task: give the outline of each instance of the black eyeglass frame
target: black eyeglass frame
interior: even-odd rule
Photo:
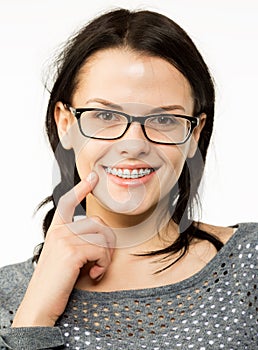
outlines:
[[[133,122],[137,122],[141,124],[142,131],[147,140],[153,143],[159,144],[172,145],[180,145],[185,143],[190,137],[194,129],[198,126],[200,121],[199,116],[193,116],[181,115],[170,113],[166,113],[164,114],[158,113],[146,116],[133,116],[120,111],[106,109],[98,108],[75,108],[68,104],[64,103],[65,108],[67,108],[76,118],[78,122],[79,128],[83,136],[94,139],[107,140],[116,140],[122,138],[125,134]],[[113,138],[109,138],[90,136],[85,134],[82,129],[80,119],[82,113],[89,111],[94,111],[92,110],[115,113],[122,115],[127,119],[127,125],[124,131],[120,136]],[[179,117],[190,121],[190,128],[186,137],[183,141],[174,143],[170,142],[163,142],[155,141],[149,138],[146,132],[145,127],[145,122],[147,119],[155,117],[160,115],[165,116],[170,116]]]

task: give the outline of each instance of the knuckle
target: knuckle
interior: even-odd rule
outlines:
[[[58,206],[62,206],[60,207],[67,205],[67,204],[69,200],[69,195],[70,194],[67,193],[63,194],[60,198],[58,202]]]
[[[61,252],[63,258],[70,261],[76,257],[77,257],[77,246],[73,244],[73,242],[67,237],[62,237],[61,239],[60,237],[56,243],[56,251],[57,249],[60,253]]]
[[[62,246],[64,249],[63,248],[64,256],[71,261],[71,259],[75,257],[76,255],[77,257],[77,250],[75,246],[65,244],[65,245]]]
[[[61,204],[66,201],[67,201],[67,193],[66,193],[62,195],[59,199],[58,203]]]
[[[102,219],[100,217],[96,216],[91,216],[90,219],[91,220],[96,223],[102,225],[100,226],[105,226],[106,228],[106,225]]]
[[[96,240],[96,244],[101,248],[99,249],[106,250],[107,246],[108,246],[106,238],[103,234],[97,234],[96,237],[97,235]]]
[[[49,229],[46,236],[45,240],[45,244],[56,247],[58,249],[64,249],[67,243],[68,238],[70,237],[69,232],[65,225],[62,225],[58,226],[54,226]]]
[[[89,248],[91,252],[95,252],[96,255],[101,256],[105,256],[106,254],[106,248],[101,245],[91,242],[89,242]]]
[[[111,263],[112,259],[110,252],[106,252],[106,256],[107,264],[108,265]]]
[[[106,248],[102,246],[100,247],[99,248],[99,252],[101,256],[106,256],[107,255]]]
[[[47,238],[52,239],[57,239],[61,237],[66,233],[67,233],[67,229],[65,225],[53,225],[52,227],[51,225],[47,233]]]

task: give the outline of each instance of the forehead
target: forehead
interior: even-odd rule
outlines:
[[[183,105],[189,114],[193,109],[193,99],[190,84],[180,71],[167,61],[162,58],[132,51],[128,49],[106,49],[98,52],[91,56],[79,71],[77,88],[74,94],[73,99],[74,103],[84,105],[87,100],[95,98],[100,98],[120,103],[139,103],[157,106],[170,105],[172,104]]]

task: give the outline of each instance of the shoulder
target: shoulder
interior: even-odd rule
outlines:
[[[26,288],[29,281],[33,272],[33,268],[32,259],[27,260],[27,261],[11,265],[3,266],[5,267],[0,268],[0,294],[1,298],[4,298],[10,296],[10,294],[13,290],[24,289]]]
[[[27,260],[27,261],[11,265],[5,266],[0,269],[0,301],[0,328],[10,327],[14,315],[24,295],[26,290],[33,271],[32,259]]]
[[[226,227],[210,225],[205,223],[196,223],[199,229],[215,237],[220,240],[223,244],[223,248],[220,252],[220,257],[224,255],[229,257],[234,255],[241,256],[241,260],[250,260],[250,256],[254,262],[258,257],[258,223],[240,223],[233,226]],[[197,240],[198,246],[198,256],[201,256],[203,260],[207,262],[218,253],[212,243],[207,241],[200,241],[199,239]]]
[[[250,267],[257,269],[258,268],[257,264],[258,256],[258,223],[243,223],[238,225],[238,228],[235,234],[235,239],[231,239],[232,243],[231,244],[239,253],[239,258],[245,260],[247,260],[249,264],[250,262]]]
[[[222,241],[223,244],[225,244],[232,239],[236,240],[240,242],[246,242],[256,247],[258,242],[258,222],[249,222],[251,223],[245,222],[247,223],[239,223],[235,225],[226,227],[221,226],[217,226],[204,223],[199,223],[198,227],[202,230],[210,234],[215,236]]]

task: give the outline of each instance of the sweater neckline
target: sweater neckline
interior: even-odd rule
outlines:
[[[210,278],[210,274],[214,269],[221,265],[222,261],[221,257],[225,256],[227,260],[227,255],[236,244],[238,237],[242,235],[244,229],[245,223],[240,223],[231,227],[236,229],[235,231],[225,244],[217,253],[203,268],[193,275],[181,281],[174,283],[155,287],[151,287],[139,289],[130,289],[101,292],[97,291],[90,291],[74,288],[71,296],[83,299],[92,297],[99,300],[103,299],[112,298],[121,299],[125,297],[128,298],[137,298],[149,296],[157,296],[161,293],[163,295],[169,293],[184,291],[195,286],[195,288],[200,288],[200,282],[203,280],[208,281]]]

